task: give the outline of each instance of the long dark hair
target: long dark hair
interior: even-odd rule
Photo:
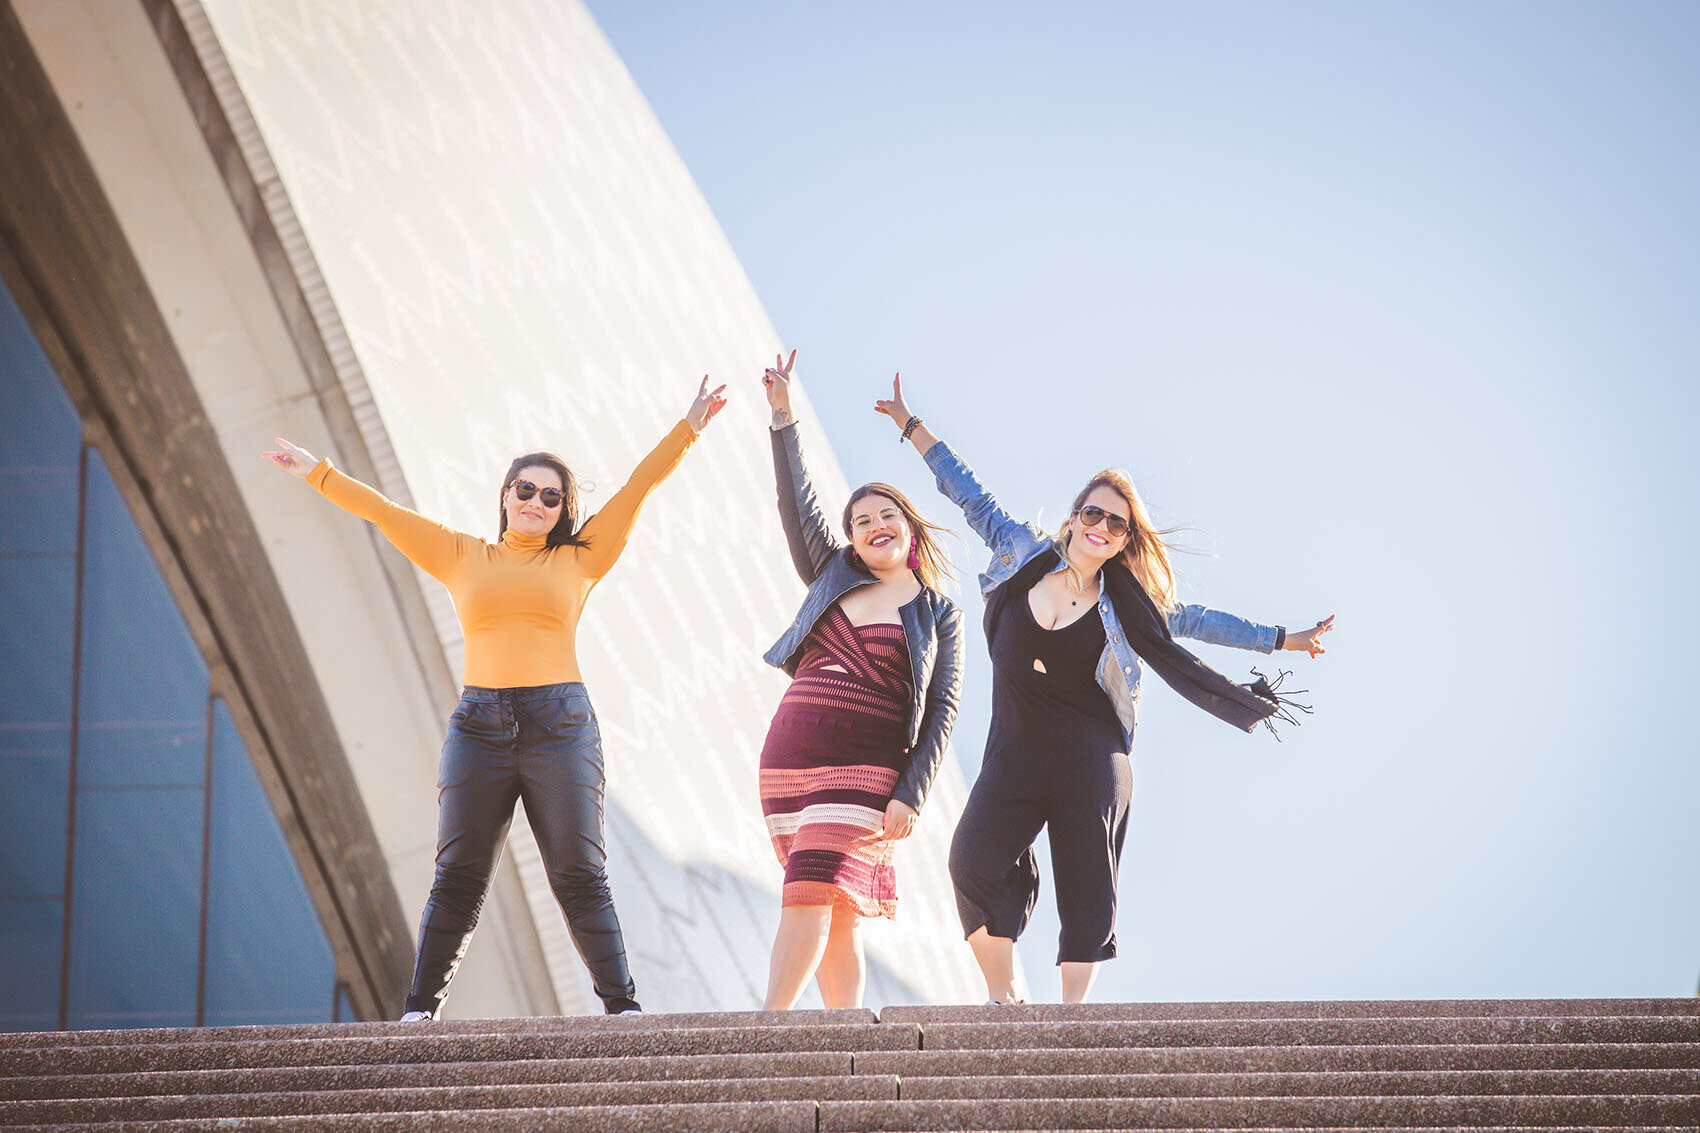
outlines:
[[[567,546],[582,547],[588,544],[578,533],[579,491],[578,482],[563,460],[555,454],[546,452],[534,452],[517,457],[511,464],[504,478],[499,495],[499,538],[507,530],[508,522],[504,501],[507,490],[525,468],[543,466],[554,470],[560,477],[563,487],[562,505],[555,524],[544,538],[547,547]]]
[[[934,533],[949,533],[949,529],[925,520],[906,496],[892,485],[880,482],[869,482],[852,491],[843,513],[842,524],[846,538],[851,537],[851,519],[853,509],[858,502],[872,495],[886,496],[895,503],[913,532],[916,540],[915,550],[920,566],[914,570],[921,583],[930,589],[939,590],[944,577],[955,578],[955,574]]]

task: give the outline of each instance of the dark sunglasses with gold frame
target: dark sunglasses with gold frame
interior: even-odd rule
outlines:
[[[1126,535],[1129,530],[1129,521],[1121,516],[1107,511],[1094,505],[1087,505],[1078,509],[1076,514],[1084,527],[1093,527],[1103,521],[1112,537]]]
[[[549,487],[540,488],[529,480],[517,479],[510,484],[516,498],[521,501],[529,501],[535,495],[547,510],[554,510],[562,504],[563,494],[560,489]]]

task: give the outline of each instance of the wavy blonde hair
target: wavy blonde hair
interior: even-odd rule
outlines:
[[[1106,486],[1120,494],[1128,505],[1130,527],[1128,543],[1119,557],[1164,614],[1172,612],[1176,603],[1176,577],[1164,536],[1172,532],[1155,528],[1144,503],[1128,474],[1123,469],[1103,469],[1092,476],[1075,498],[1068,516],[1056,536],[1066,548],[1071,537],[1073,518],[1095,487]],[[1084,587],[1084,580],[1073,565],[1068,565],[1070,577],[1077,586]]]

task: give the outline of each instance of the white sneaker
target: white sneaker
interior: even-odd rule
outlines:
[[[432,1021],[432,1017],[430,1013],[416,1010],[405,1012],[399,1021],[405,1023]]]

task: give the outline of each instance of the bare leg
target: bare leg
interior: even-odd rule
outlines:
[[[1084,1003],[1094,982],[1100,966],[1099,962],[1064,962],[1060,964],[1062,989],[1062,999],[1064,1003]]]
[[[859,928],[861,918],[852,909],[836,904],[832,909],[830,929],[825,951],[815,975],[825,1006],[829,1008],[852,1008],[861,1006],[866,978],[865,960]]]
[[[783,906],[771,959],[769,986],[763,1010],[789,1010],[794,1006],[808,980],[815,974],[827,946],[832,919],[832,906]]]
[[[1007,1003],[1020,1000],[1015,984],[1014,961],[1014,943],[1013,939],[991,936],[983,926],[969,937],[968,941],[985,980],[989,999]]]

